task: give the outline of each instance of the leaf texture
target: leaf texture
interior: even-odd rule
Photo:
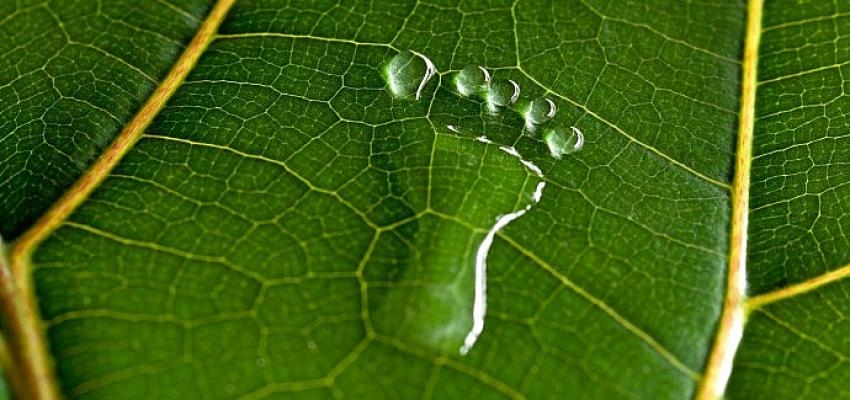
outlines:
[[[178,7],[158,2],[100,4],[86,1],[7,1],[0,5],[0,83],[0,185],[0,235],[10,241],[32,224],[86,169],[91,162],[129,120],[167,71],[187,40],[192,36],[207,6],[199,1],[186,1]]]
[[[726,296],[732,218],[736,135],[739,123],[746,5],[736,2],[529,1],[391,2],[238,1],[192,70],[123,157],[78,208],[29,249],[33,282],[61,388],[68,398],[587,398],[683,399],[702,394],[713,345],[733,355],[736,344],[715,339]],[[844,6],[821,0],[806,8],[771,0],[763,11],[753,147],[747,256],[750,313],[729,386],[729,398],[818,398],[843,390],[845,283],[811,284],[847,263],[847,141],[843,102]],[[144,10],[119,2],[61,3],[1,5],[0,29],[14,39],[0,45],[6,56],[0,75],[4,115],[0,175],[0,217],[4,236],[16,237],[72,184],[156,88],[213,5],[145,2]],[[554,159],[542,133],[526,126],[521,105],[534,98],[549,98],[558,107],[552,126],[581,128],[587,140],[583,151]],[[520,104],[492,113],[484,99],[459,95],[452,78],[467,65],[487,67],[495,82],[511,79],[521,87]],[[472,325],[477,256],[497,218],[528,207],[527,212],[497,233],[487,256],[488,305],[483,334],[466,356],[457,352]],[[411,50],[428,57],[438,70],[417,99],[393,97],[384,78],[389,60]]]
[[[752,205],[750,232],[750,290],[759,306],[752,312],[735,365],[736,370],[730,383],[730,396],[734,398],[821,398],[850,396],[843,382],[850,372],[844,360],[849,348],[842,332],[847,329],[847,281],[830,282],[847,275],[846,266],[850,260],[848,207],[850,175],[846,167],[850,157],[847,116],[848,98],[844,92],[848,45],[846,33],[850,28],[849,5],[814,2],[811,7],[789,7],[783,2],[767,2],[764,22],[753,165]]]

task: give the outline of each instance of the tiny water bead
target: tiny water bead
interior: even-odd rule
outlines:
[[[476,94],[483,94],[488,90],[491,77],[487,69],[481,66],[469,65],[460,71],[455,78],[455,83],[457,91],[462,95],[466,97]]]
[[[416,100],[420,99],[424,88],[430,79],[436,74],[437,70],[434,64],[428,57],[421,53],[410,50],[411,51],[401,53],[392,58],[386,68],[386,77],[390,92],[397,97],[407,97],[414,96]]]
[[[531,101],[528,105],[524,114],[526,125],[526,127],[531,128],[537,125],[550,121],[555,116],[557,111],[555,103],[551,100],[547,98],[538,98]]]
[[[544,139],[553,157],[560,159],[562,155],[567,154],[575,153],[581,150],[584,144],[584,137],[582,132],[576,127],[571,127],[570,131],[560,128],[556,128],[549,131],[544,135]]]
[[[487,102],[493,112],[498,107],[505,107],[513,104],[518,100],[520,93],[520,87],[514,80],[499,80],[491,83],[487,96]]]

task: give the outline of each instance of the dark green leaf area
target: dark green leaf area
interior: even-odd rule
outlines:
[[[162,2],[109,1],[104,3],[88,1],[4,2],[0,8],[0,137],[0,234],[8,241],[21,233],[55,201],[82,173],[129,120],[165,74],[197,27],[207,8],[206,1],[182,1],[179,7]]]

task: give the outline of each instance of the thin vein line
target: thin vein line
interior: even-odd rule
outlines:
[[[696,177],[711,184],[730,191],[732,188],[728,183],[712,178],[679,161],[648,144],[629,134],[615,124],[607,120],[591,110],[584,105],[557,92],[551,90],[520,66],[518,69],[530,80],[542,88],[546,89],[550,94],[563,100],[578,108],[599,121],[607,125],[617,132],[636,144],[646,149]]]
[[[332,197],[361,218],[363,222],[373,229],[381,228],[373,222],[366,213],[359,210],[352,204],[341,196],[338,190],[323,188],[315,185],[308,179],[301,174],[291,168],[286,162],[264,156],[244,152],[234,148],[222,145],[196,141],[180,138],[147,133],[142,136],[151,139],[169,141],[180,143],[191,146],[210,148],[222,151],[226,151],[244,158],[248,158],[265,162],[281,167],[290,175],[306,186],[311,191]]]
[[[606,20],[623,24],[638,28],[643,28],[667,41],[687,48],[691,50],[699,52],[717,59],[739,65],[740,61],[710,50],[702,48],[685,40],[672,37],[656,29],[648,24],[610,16],[599,10],[586,0],[581,0],[581,3],[604,21]]]
[[[797,78],[833,69],[839,70],[843,67],[847,66],[850,62],[844,62],[820,66],[787,74],[774,77],[758,82],[759,85],[761,85],[778,82],[790,79]],[[765,117],[772,116],[777,114],[769,114],[762,116]]]
[[[752,162],[752,152],[757,84],[757,72],[758,56],[764,0],[749,0],[748,7],[742,69],[741,100],[737,148],[732,196],[732,216],[726,291],[723,308],[713,346],[701,381],[695,397],[698,400],[712,400],[722,398],[731,373],[734,356],[739,346],[743,333],[745,321],[747,236],[749,209],[749,193]]]
[[[850,264],[844,266],[799,283],[753,297],[747,300],[746,307],[747,311],[750,312],[768,304],[806,293],[850,276]]]
[[[581,109],[588,114],[607,125],[633,142],[649,150],[659,156],[699,178],[711,184],[718,186],[727,190],[731,190],[731,186],[728,183],[717,180],[706,175],[679,161],[630,135],[614,124],[608,121],[578,102],[551,90],[540,82],[529,73],[522,68],[519,55],[518,38],[514,35],[515,44],[517,49],[516,53],[517,55],[516,61],[517,69],[521,71],[524,75],[534,83],[550,92],[553,96],[558,97],[576,107]],[[516,32],[518,21],[516,17],[515,9],[519,0],[515,0],[511,8],[514,31]],[[607,18],[585,2],[583,2],[590,10],[596,13],[603,18]]]
[[[636,336],[645,343],[672,366],[690,378],[695,380],[699,380],[699,374],[686,365],[654,338],[627,319],[603,301],[590,293],[580,286],[570,280],[547,262],[528,250],[509,236],[499,233],[499,237],[543,268],[544,270],[557,279],[565,286],[585,299],[603,312],[629,332]]]
[[[32,251],[67,218],[95,189],[129,150],[179,87],[214,37],[217,30],[235,0],[219,0],[211,10],[188,45],[159,86],[115,139],[82,177],[26,232],[21,236],[10,252],[11,270],[0,268],[0,286],[3,310],[10,339],[17,351],[15,355],[25,382],[24,387],[26,391],[19,397],[35,400],[52,400],[61,398],[52,369],[52,364],[43,333],[43,325],[37,311],[30,272],[30,259]]]
[[[525,395],[517,391],[507,384],[481,370],[472,368],[468,365],[443,355],[435,356],[431,353],[409,345],[395,338],[381,335],[375,337],[374,341],[389,346],[409,355],[423,359],[441,367],[444,366],[466,375],[499,392],[509,398],[518,400],[526,398]]]
[[[180,249],[145,241],[122,237],[116,234],[96,228],[92,226],[71,221],[67,221],[64,225],[72,228],[77,229],[126,246],[139,248],[183,258],[187,260],[199,261],[200,262],[223,265],[235,272],[243,275],[259,283],[264,282],[266,278],[261,275],[237,265],[233,263],[225,257],[194,254],[190,252]]]
[[[820,16],[792,21],[786,22],[764,27],[763,32],[767,32],[779,29],[794,27],[806,24],[813,23],[822,22],[828,20],[835,20],[835,19],[850,15],[850,13],[843,12],[839,12],[830,15],[824,16]]]
[[[767,310],[759,310],[760,313],[794,335],[814,345],[824,352],[829,354],[840,360],[845,360],[849,357],[837,349],[820,340],[816,337],[808,334],[798,328],[792,324],[780,318]]]
[[[267,37],[276,38],[293,39],[312,40],[331,43],[351,44],[357,46],[366,46],[386,48],[398,51],[393,45],[380,43],[366,42],[361,42],[354,40],[338,38],[317,36],[313,35],[295,34],[268,32],[249,32],[247,33],[217,34],[215,37],[216,40],[222,40],[248,38],[262,38]]]

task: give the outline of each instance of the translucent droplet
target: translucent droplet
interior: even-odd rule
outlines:
[[[584,137],[581,131],[578,128],[572,127],[570,131],[561,128],[557,128],[549,131],[545,134],[544,139],[553,157],[558,158],[565,154],[569,154],[577,152],[581,150],[584,144]]]
[[[432,61],[425,55],[414,51],[410,51],[396,55],[389,63],[386,70],[386,77],[390,92],[395,96],[400,97],[404,97],[415,96],[416,101],[420,99],[425,86],[428,82],[437,72],[436,68]]]
[[[456,88],[460,94],[467,97],[479,93],[485,93],[489,86],[491,75],[484,67],[471,65],[467,66],[458,73],[455,79]]]
[[[526,127],[532,127],[549,121],[556,115],[556,106],[554,102],[547,98],[537,98],[530,102],[525,112]]]
[[[476,137],[475,140],[487,144],[493,144],[493,143],[490,139],[483,135]]]
[[[520,87],[514,80],[500,80],[491,83],[487,96],[487,102],[491,109],[494,110],[498,107],[503,107],[508,106],[514,103],[518,100],[520,93]]]

